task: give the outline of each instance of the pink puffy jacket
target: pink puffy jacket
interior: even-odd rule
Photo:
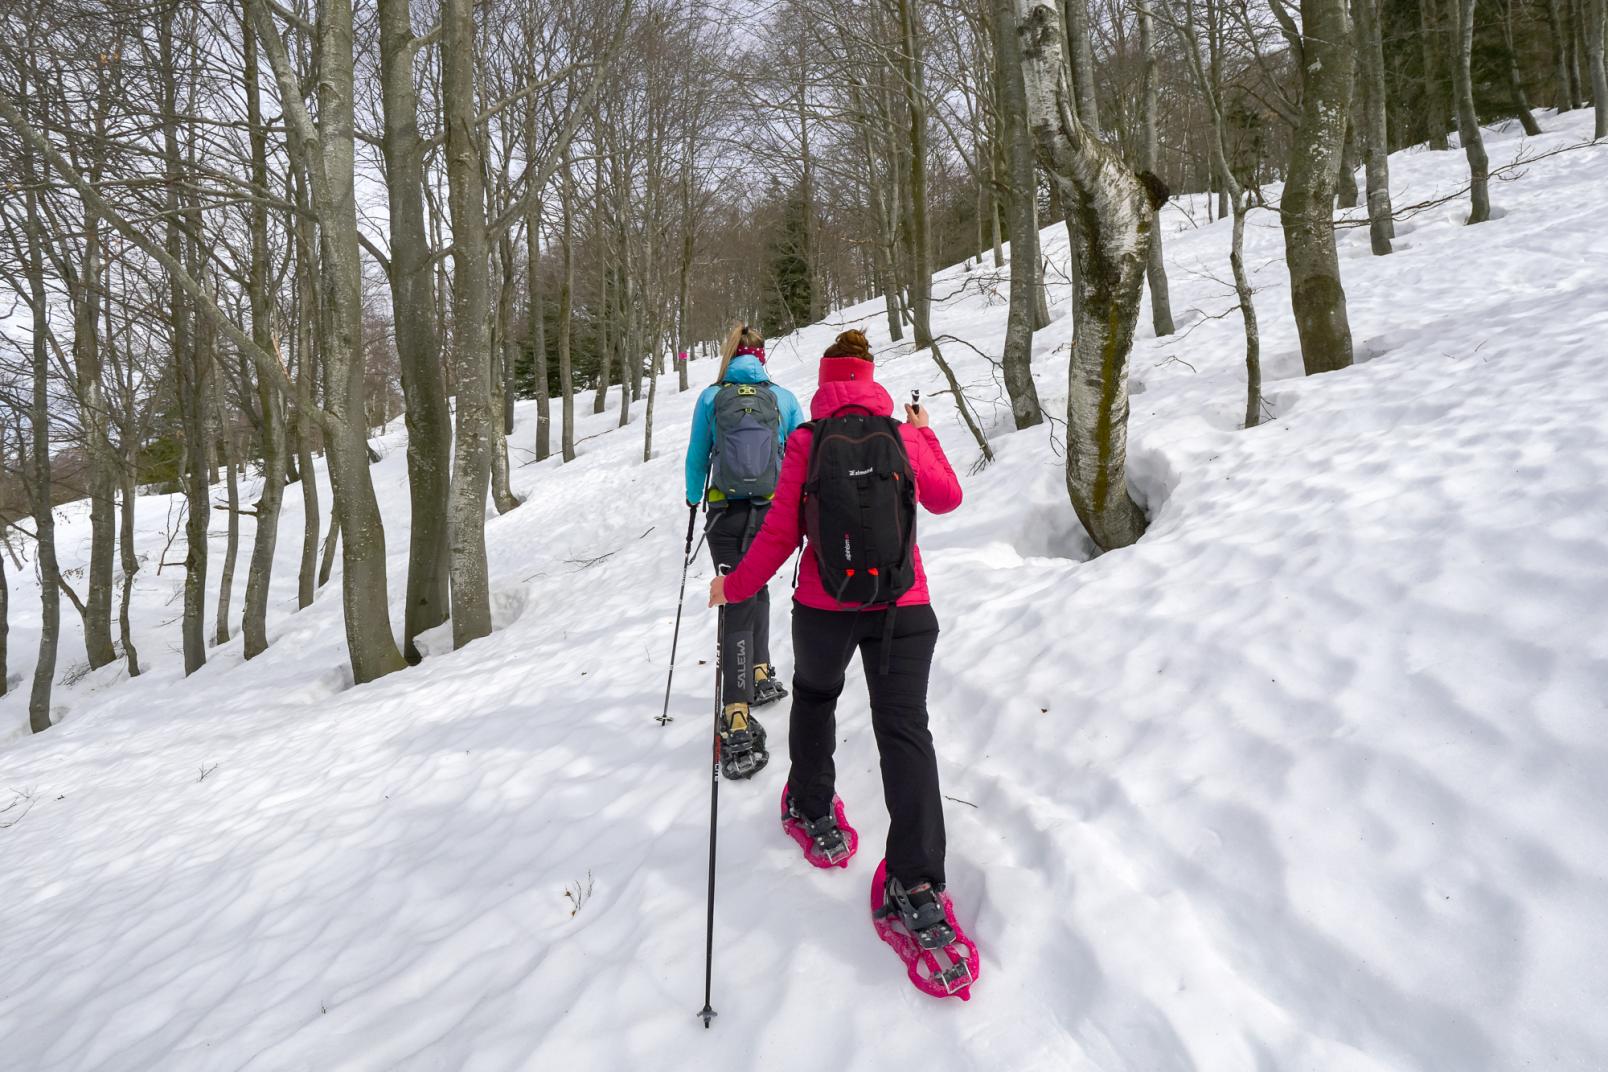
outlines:
[[[725,592],[728,601],[740,602],[753,597],[805,540],[800,523],[800,501],[812,444],[812,432],[806,427],[795,430],[787,440],[776,496],[762,526],[740,564],[726,577]],[[818,389],[811,403],[811,419],[825,419],[846,406],[863,407],[876,414],[892,416],[894,400],[874,379],[873,363],[850,357],[834,357],[821,360]],[[935,433],[929,428],[915,428],[905,423],[900,429],[915,479],[918,503],[936,515],[955,510],[961,503],[962,491]],[[823,610],[853,610],[857,608],[832,599],[822,586],[814,553],[806,546],[794,599],[802,605]],[[926,577],[918,547],[915,551],[915,585],[897,601],[900,606],[930,603]]]

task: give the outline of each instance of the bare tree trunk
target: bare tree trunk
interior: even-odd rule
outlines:
[[[690,386],[690,359],[693,343],[688,319],[690,314],[690,276],[695,247],[695,222],[692,195],[692,171],[693,149],[690,132],[683,150],[681,179],[682,193],[682,249],[679,270],[679,292],[676,321],[676,361],[678,377],[678,392],[686,392]]]
[[[102,384],[103,365],[97,332],[102,282],[101,221],[92,205],[84,203],[84,254],[73,302],[75,332],[73,350],[80,418],[90,469],[89,483],[91,544],[85,612],[83,618],[86,653],[91,669],[106,665],[117,659],[111,636],[112,581],[116,538],[115,498],[116,464],[109,437],[109,411]],[[98,82],[93,120],[97,138],[91,149],[91,181],[102,181],[107,113],[111,83],[104,64],[97,71]]]
[[[406,666],[389,622],[384,533],[369,467],[361,353],[361,271],[354,185],[354,62],[351,0],[322,0],[318,25],[318,121],[313,123],[266,0],[247,0],[273,67],[292,142],[308,168],[320,222],[320,246],[327,312],[320,356],[324,377],[326,454],[329,464],[334,512],[342,530],[342,599],[346,640],[355,683],[366,683]]]
[[[244,658],[251,659],[268,647],[266,617],[283,495],[285,472],[285,435],[280,394],[269,377],[258,375],[256,379],[261,412],[262,490],[256,509],[256,526],[249,564],[242,622]],[[279,353],[270,324],[268,225],[267,205],[261,200],[250,209],[250,273],[247,287],[254,339],[262,348]],[[259,62],[255,28],[249,17],[242,20],[244,83],[251,150],[251,178],[254,194],[261,199],[268,199],[267,132],[261,113]]]
[[[314,342],[321,303],[317,297],[317,279],[313,261],[315,249],[311,225],[303,211],[298,211],[294,231],[297,235],[298,276],[296,286],[298,318],[295,328],[295,411],[294,420],[304,519],[302,544],[298,574],[298,608],[303,609],[313,604],[316,592],[319,536],[321,523],[319,497],[311,444],[315,367]],[[299,177],[293,182],[298,209],[306,210],[306,184]]]
[[[526,219],[527,245],[527,332],[533,349],[532,364],[537,410],[535,460],[540,462],[551,455],[551,427],[550,374],[545,331],[545,302],[543,274],[541,270],[543,205],[540,197],[532,197]],[[535,161],[537,150],[536,103],[532,101],[526,111],[525,130],[527,153],[531,162]]]
[[[601,152],[596,159],[594,211],[594,229],[596,233],[599,286],[597,300],[598,314],[595,318],[598,325],[597,351],[599,367],[599,380],[593,402],[593,411],[596,416],[606,411],[608,390],[611,385],[614,360],[609,329],[612,289],[610,285],[609,259],[605,245],[605,191],[604,162]],[[596,122],[601,128],[601,118]]]
[[[809,284],[808,319],[812,324],[824,318],[824,310],[816,235],[813,164],[809,136],[809,117],[805,95],[808,70],[805,61],[806,57],[800,54],[800,79],[795,96],[796,112],[799,125],[801,174],[799,194],[803,211],[802,252]],[[800,10],[807,22],[809,5],[801,5]]]
[[[630,420],[630,407],[637,389],[635,385],[640,374],[640,359],[631,353],[632,340],[629,319],[629,310],[631,302],[629,264],[623,264],[619,272],[614,290],[616,321],[613,335],[620,368],[620,382],[621,390],[618,427],[626,427]],[[621,232],[620,241],[622,258],[628,257],[628,236]]]
[[[516,285],[513,240],[511,234],[505,230],[498,240],[500,270],[495,318],[492,323],[489,353],[491,362],[490,381],[492,388],[492,452],[491,497],[500,515],[519,506],[520,501],[511,491],[508,438],[513,422],[509,371],[514,363],[517,347],[512,335],[514,295]]]
[[[880,122],[880,115],[874,116],[869,98],[871,91],[859,82],[851,83],[851,97],[858,119],[867,194],[878,231],[872,244],[875,284],[882,294],[891,342],[903,341],[903,327],[897,293],[899,286],[895,252],[897,244],[894,221],[896,214],[890,204],[888,184],[883,178],[877,162],[884,154],[877,153],[874,127]]]
[[[1248,200],[1239,190],[1237,184],[1231,182],[1231,194],[1233,215],[1231,255],[1231,267],[1245,334],[1246,346],[1247,392],[1244,424],[1246,428],[1256,427],[1260,423],[1261,409],[1261,379],[1259,339],[1259,328],[1252,290],[1244,264],[1244,227],[1249,205]]]
[[[1471,60],[1476,0],[1455,0],[1458,15],[1456,47],[1453,69],[1460,140],[1469,164],[1471,183],[1471,210],[1467,223],[1476,224],[1487,221],[1490,216],[1488,185],[1489,165],[1482,134],[1475,110],[1471,70]]]
[[[1389,184],[1388,135],[1386,105],[1386,90],[1378,0],[1352,0],[1358,40],[1361,129],[1372,252],[1376,255],[1387,255],[1392,252],[1391,242],[1394,232]]]
[[[930,234],[928,221],[927,160],[927,105],[924,78],[924,61],[918,50],[918,0],[898,0],[901,40],[899,55],[909,128],[908,146],[910,166],[909,189],[912,269],[910,280],[910,302],[916,348],[925,349],[934,346],[931,325],[931,279]]]
[[[909,124],[907,148],[910,169],[908,223],[912,266],[909,286],[911,320],[917,349],[930,349],[935,362],[946,379],[961,416],[978,445],[985,463],[993,461],[993,453],[984,433],[972,413],[960,383],[942,354],[931,330],[931,262],[927,180],[927,103],[924,79],[924,60],[919,51],[919,15],[916,6],[921,0],[898,0],[901,40],[899,58],[906,113]]]
[[[1078,220],[1079,302],[1069,375],[1066,485],[1074,508],[1096,545],[1105,550],[1130,545],[1144,533],[1146,519],[1128,492],[1125,469],[1128,413],[1127,364],[1139,311],[1154,214],[1142,184],[1114,151],[1094,138],[1073,113],[1069,72],[1062,55],[1064,37],[1054,0],[1017,0],[1028,121],[1044,164],[1054,178],[1070,211]]]
[[[475,65],[474,0],[442,0],[443,119],[446,129],[446,152],[453,245],[453,332],[457,401],[449,522],[450,539],[451,614],[455,649],[492,632],[484,528],[489,481],[492,426],[487,322],[488,300],[488,249],[482,155],[476,136],[478,123],[474,79]]]
[[[210,355],[201,338],[202,328],[198,317],[193,320],[189,301],[176,272],[169,271],[169,297],[176,393],[184,442],[182,458],[183,487],[187,505],[185,575],[181,632],[186,676],[198,670],[207,661],[204,627],[209,509],[207,412],[212,404],[208,386]],[[172,2],[160,16],[157,28],[163,114],[162,123],[167,254],[194,277],[198,266],[199,212],[183,208],[180,190],[183,179],[179,141],[178,70],[173,38],[180,5]],[[193,231],[187,242],[182,223],[186,220]]]
[[[1359,192],[1356,175],[1360,155],[1357,142],[1355,121],[1350,120],[1346,122],[1337,175],[1337,204],[1339,208],[1355,208],[1359,200]]]
[[[1051,321],[1048,303],[1047,276],[1046,261],[1042,252],[1042,242],[1038,224],[1035,180],[1035,195],[1033,199],[1034,219],[1031,239],[1034,260],[1037,265],[1037,283],[1033,289],[1033,300],[1032,325],[1035,332],[1049,325]]]
[[[1505,73],[1512,106],[1527,136],[1535,137],[1541,134],[1542,130],[1533,116],[1526,92],[1514,39],[1513,22],[1513,0],[1501,0],[1501,14]]]
[[[1156,121],[1157,99],[1157,66],[1150,4],[1145,0],[1138,2],[1138,23],[1143,68],[1140,103],[1139,171],[1154,173],[1157,166],[1157,136]],[[1159,338],[1174,334],[1175,324],[1171,309],[1169,284],[1165,269],[1163,250],[1163,233],[1158,220],[1152,234],[1147,265],[1147,277],[1151,298],[1153,330]]]
[[[208,325],[198,317],[192,325],[189,345],[175,356],[178,362],[179,400],[185,440],[184,463],[184,484],[187,503],[183,633],[186,674],[194,673],[206,663],[206,650],[204,626],[210,508],[210,422],[213,345]],[[199,266],[199,252],[189,242],[192,274]],[[181,317],[190,315],[180,300],[173,306]]]
[[[1586,12],[1585,38],[1586,44],[1585,50],[1589,60],[1594,108],[1594,139],[1608,138],[1608,63],[1605,59],[1605,37],[1608,33],[1608,0],[1581,0]]]
[[[136,489],[137,445],[131,441],[128,447],[127,468],[123,479],[119,547],[122,581],[119,614],[119,627],[124,656],[130,678],[140,675],[138,655],[132,636],[130,609],[131,598],[139,563],[135,548]],[[131,392],[129,406],[129,427],[133,427],[132,414],[133,401]]]
[[[239,542],[239,519],[240,501],[234,445],[234,430],[230,427],[225,410],[221,382],[215,379],[216,389],[217,419],[221,432],[221,453],[227,491],[227,536],[221,575],[215,626],[215,644],[225,644],[230,639],[229,618]]]
[[[323,546],[317,577],[317,586],[321,588],[328,584],[331,577],[337,550],[341,542],[340,516],[332,507],[330,527]]]
[[[1569,61],[1576,93],[1574,104],[1577,108],[1584,107],[1589,95],[1587,84],[1590,80],[1589,53],[1586,38],[1587,11],[1590,0],[1566,0],[1566,21]]]
[[[508,374],[513,364],[515,345],[511,336],[515,279],[513,244],[511,235],[506,230],[499,239],[500,274],[496,312],[489,352],[492,365],[489,379],[492,386],[491,410],[493,427],[491,465],[492,500],[499,514],[506,514],[521,504],[511,489],[507,440],[512,427],[512,397]]]
[[[1223,0],[1204,0],[1205,20],[1207,35],[1208,74],[1213,92],[1221,98],[1223,90],[1223,75],[1224,29],[1221,8]],[[1231,212],[1227,190],[1219,180],[1214,180],[1213,188],[1217,194],[1217,219],[1227,218]],[[1216,169],[1208,166],[1208,174],[1215,174]]]
[[[1043,416],[1032,372],[1035,299],[1041,283],[1037,244],[1036,199],[1036,164],[1026,122],[1026,103],[1020,47],[1011,0],[994,0],[995,38],[995,72],[1000,84],[1000,132],[1008,157],[1012,233],[1009,306],[1006,335],[1001,360],[1004,383],[1010,400],[1015,426],[1019,429],[1042,424]]]
[[[563,152],[561,168],[562,268],[558,317],[558,356],[562,411],[561,450],[563,461],[567,463],[575,460],[575,425],[574,388],[571,349],[574,283],[575,279],[573,178],[568,147]]]
[[[1430,145],[1433,150],[1445,150],[1450,147],[1447,135],[1448,119],[1451,109],[1446,92],[1447,77],[1445,71],[1447,57],[1445,19],[1440,9],[1441,5],[1449,3],[1461,3],[1463,0],[1420,0],[1420,37],[1423,56],[1424,84],[1424,107]]]
[[[50,439],[48,324],[48,295],[45,284],[44,233],[37,193],[39,177],[32,145],[25,141],[22,147],[27,264],[26,269],[31,317],[32,406],[29,415],[32,480],[32,498],[41,604],[41,637],[29,702],[30,730],[39,734],[51,726],[51,702],[60,632],[60,572],[56,557]],[[29,103],[26,94],[35,73],[23,72],[24,95],[20,107],[25,114]]]
[[[1288,172],[1280,213],[1291,284],[1291,299],[1300,340],[1304,367],[1308,375],[1351,366],[1352,346],[1345,296],[1341,281],[1333,227],[1334,187],[1345,126],[1349,116],[1352,85],[1352,31],[1344,0],[1301,0],[1301,34],[1290,42],[1301,56],[1302,84],[1300,119],[1292,140]]]
[[[1088,0],[1061,0],[1064,32],[1069,46],[1067,56],[1074,87],[1076,116],[1086,129],[1098,135],[1101,129],[1095,85],[1093,58],[1089,33]]]
[[[651,462],[653,455],[653,422],[656,400],[657,385],[660,377],[658,373],[657,362],[650,358],[647,397],[644,419],[644,437],[643,458],[644,462]],[[656,338],[652,344],[658,346]]]
[[[0,697],[5,696],[9,690],[8,673],[9,592],[4,555],[0,555]],[[4,536],[0,534],[0,541],[4,541]]]
[[[407,459],[412,517],[404,621],[404,656],[412,664],[423,658],[416,645],[416,636],[445,622],[449,611],[447,507],[451,472],[452,429],[433,294],[431,246],[425,224],[423,198],[425,146],[418,127],[418,103],[412,64],[420,43],[413,33],[408,0],[379,0],[380,78],[385,131],[382,141],[388,194],[391,259],[389,278],[408,438]]]
[[[994,128],[987,147],[988,169],[986,186],[988,213],[989,238],[992,249],[993,266],[996,270],[1005,267],[1004,246],[1004,222],[1002,218],[1001,192],[1005,187],[1003,173],[1007,166],[1004,160],[1004,137],[1001,120],[997,119],[992,124]],[[997,103],[999,91],[996,85],[996,104],[994,110],[996,116],[1003,116],[1003,110]],[[996,72],[996,84],[1002,84],[1003,78]]]
[[[1560,13],[1560,3],[1567,0],[1546,0],[1546,10],[1549,40],[1553,52],[1555,89],[1554,94],[1554,107],[1560,114],[1574,107],[1579,97],[1579,89],[1576,77],[1577,72],[1572,62],[1572,40],[1565,28],[1565,22]]]
[[[1252,290],[1244,264],[1244,227],[1250,201],[1233,170],[1229,157],[1227,125],[1223,108],[1220,83],[1203,58],[1199,35],[1186,7],[1181,18],[1171,0],[1157,0],[1180,42],[1190,75],[1205,105],[1210,123],[1210,151],[1212,167],[1223,190],[1228,196],[1233,217],[1230,262],[1245,334],[1247,383],[1244,428],[1257,427],[1261,418],[1261,383],[1259,327]]]

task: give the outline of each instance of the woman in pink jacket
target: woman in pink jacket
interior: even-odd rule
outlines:
[[[897,901],[912,932],[943,922],[945,833],[940,787],[926,704],[929,674],[939,632],[918,550],[914,550],[914,584],[891,606],[868,607],[837,602],[825,589],[811,545],[802,556],[793,617],[794,691],[789,740],[791,768],[783,806],[784,824],[817,866],[845,865],[857,842],[834,792],[835,710],[853,650],[859,648],[864,665],[890,823],[887,841],[885,903]],[[814,432],[808,424],[791,434],[774,503],[749,550],[732,572],[711,582],[710,606],[739,602],[754,595],[805,541],[800,511]],[[894,400],[875,380],[869,345],[863,333],[851,330],[841,334],[820,363],[819,387],[811,403],[812,420],[821,421],[848,410],[892,417]],[[905,406],[906,423],[898,426],[920,505],[932,513],[949,513],[961,504],[961,489],[923,409]]]

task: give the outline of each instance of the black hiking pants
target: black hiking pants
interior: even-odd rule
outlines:
[[[723,617],[725,628],[720,638],[722,657],[722,699],[724,703],[751,702],[753,697],[752,667],[759,664],[770,665],[769,644],[770,599],[767,585],[747,601],[727,605]],[[709,505],[706,531],[708,545],[716,567],[734,568],[745,554],[762,524],[770,505],[769,501],[730,500]]]
[[[845,671],[856,647],[861,653],[869,693],[872,726],[879,751],[885,801],[891,819],[886,848],[887,871],[909,887],[922,879],[944,883],[945,831],[935,752],[929,728],[926,700],[930,671],[939,631],[938,619],[929,604],[897,608],[890,639],[887,632],[889,611],[826,611],[795,604],[793,617],[794,671],[789,740],[791,764],[789,787],[799,812],[812,819],[829,814],[835,785],[836,704],[845,684]]]

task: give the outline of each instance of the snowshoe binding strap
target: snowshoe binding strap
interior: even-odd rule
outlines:
[[[789,796],[788,815],[798,823],[822,857],[831,865],[835,865],[851,854],[847,839],[834,814],[830,813],[814,820],[807,819],[796,809]]]
[[[806,833],[827,861],[834,864],[846,857],[849,851],[846,839],[834,816],[829,814],[815,820],[801,820]]]
[[[788,695],[788,690],[782,686],[771,667],[765,664],[759,664],[755,666],[753,675],[754,683],[753,707],[765,706],[779,701]]]
[[[924,950],[936,950],[947,946],[955,941],[955,933],[948,923],[944,908],[932,883],[923,881],[907,889],[895,878],[889,875],[884,901],[877,915],[885,917],[897,914],[901,922]],[[969,985],[970,977],[968,971],[965,981],[955,986]]]

